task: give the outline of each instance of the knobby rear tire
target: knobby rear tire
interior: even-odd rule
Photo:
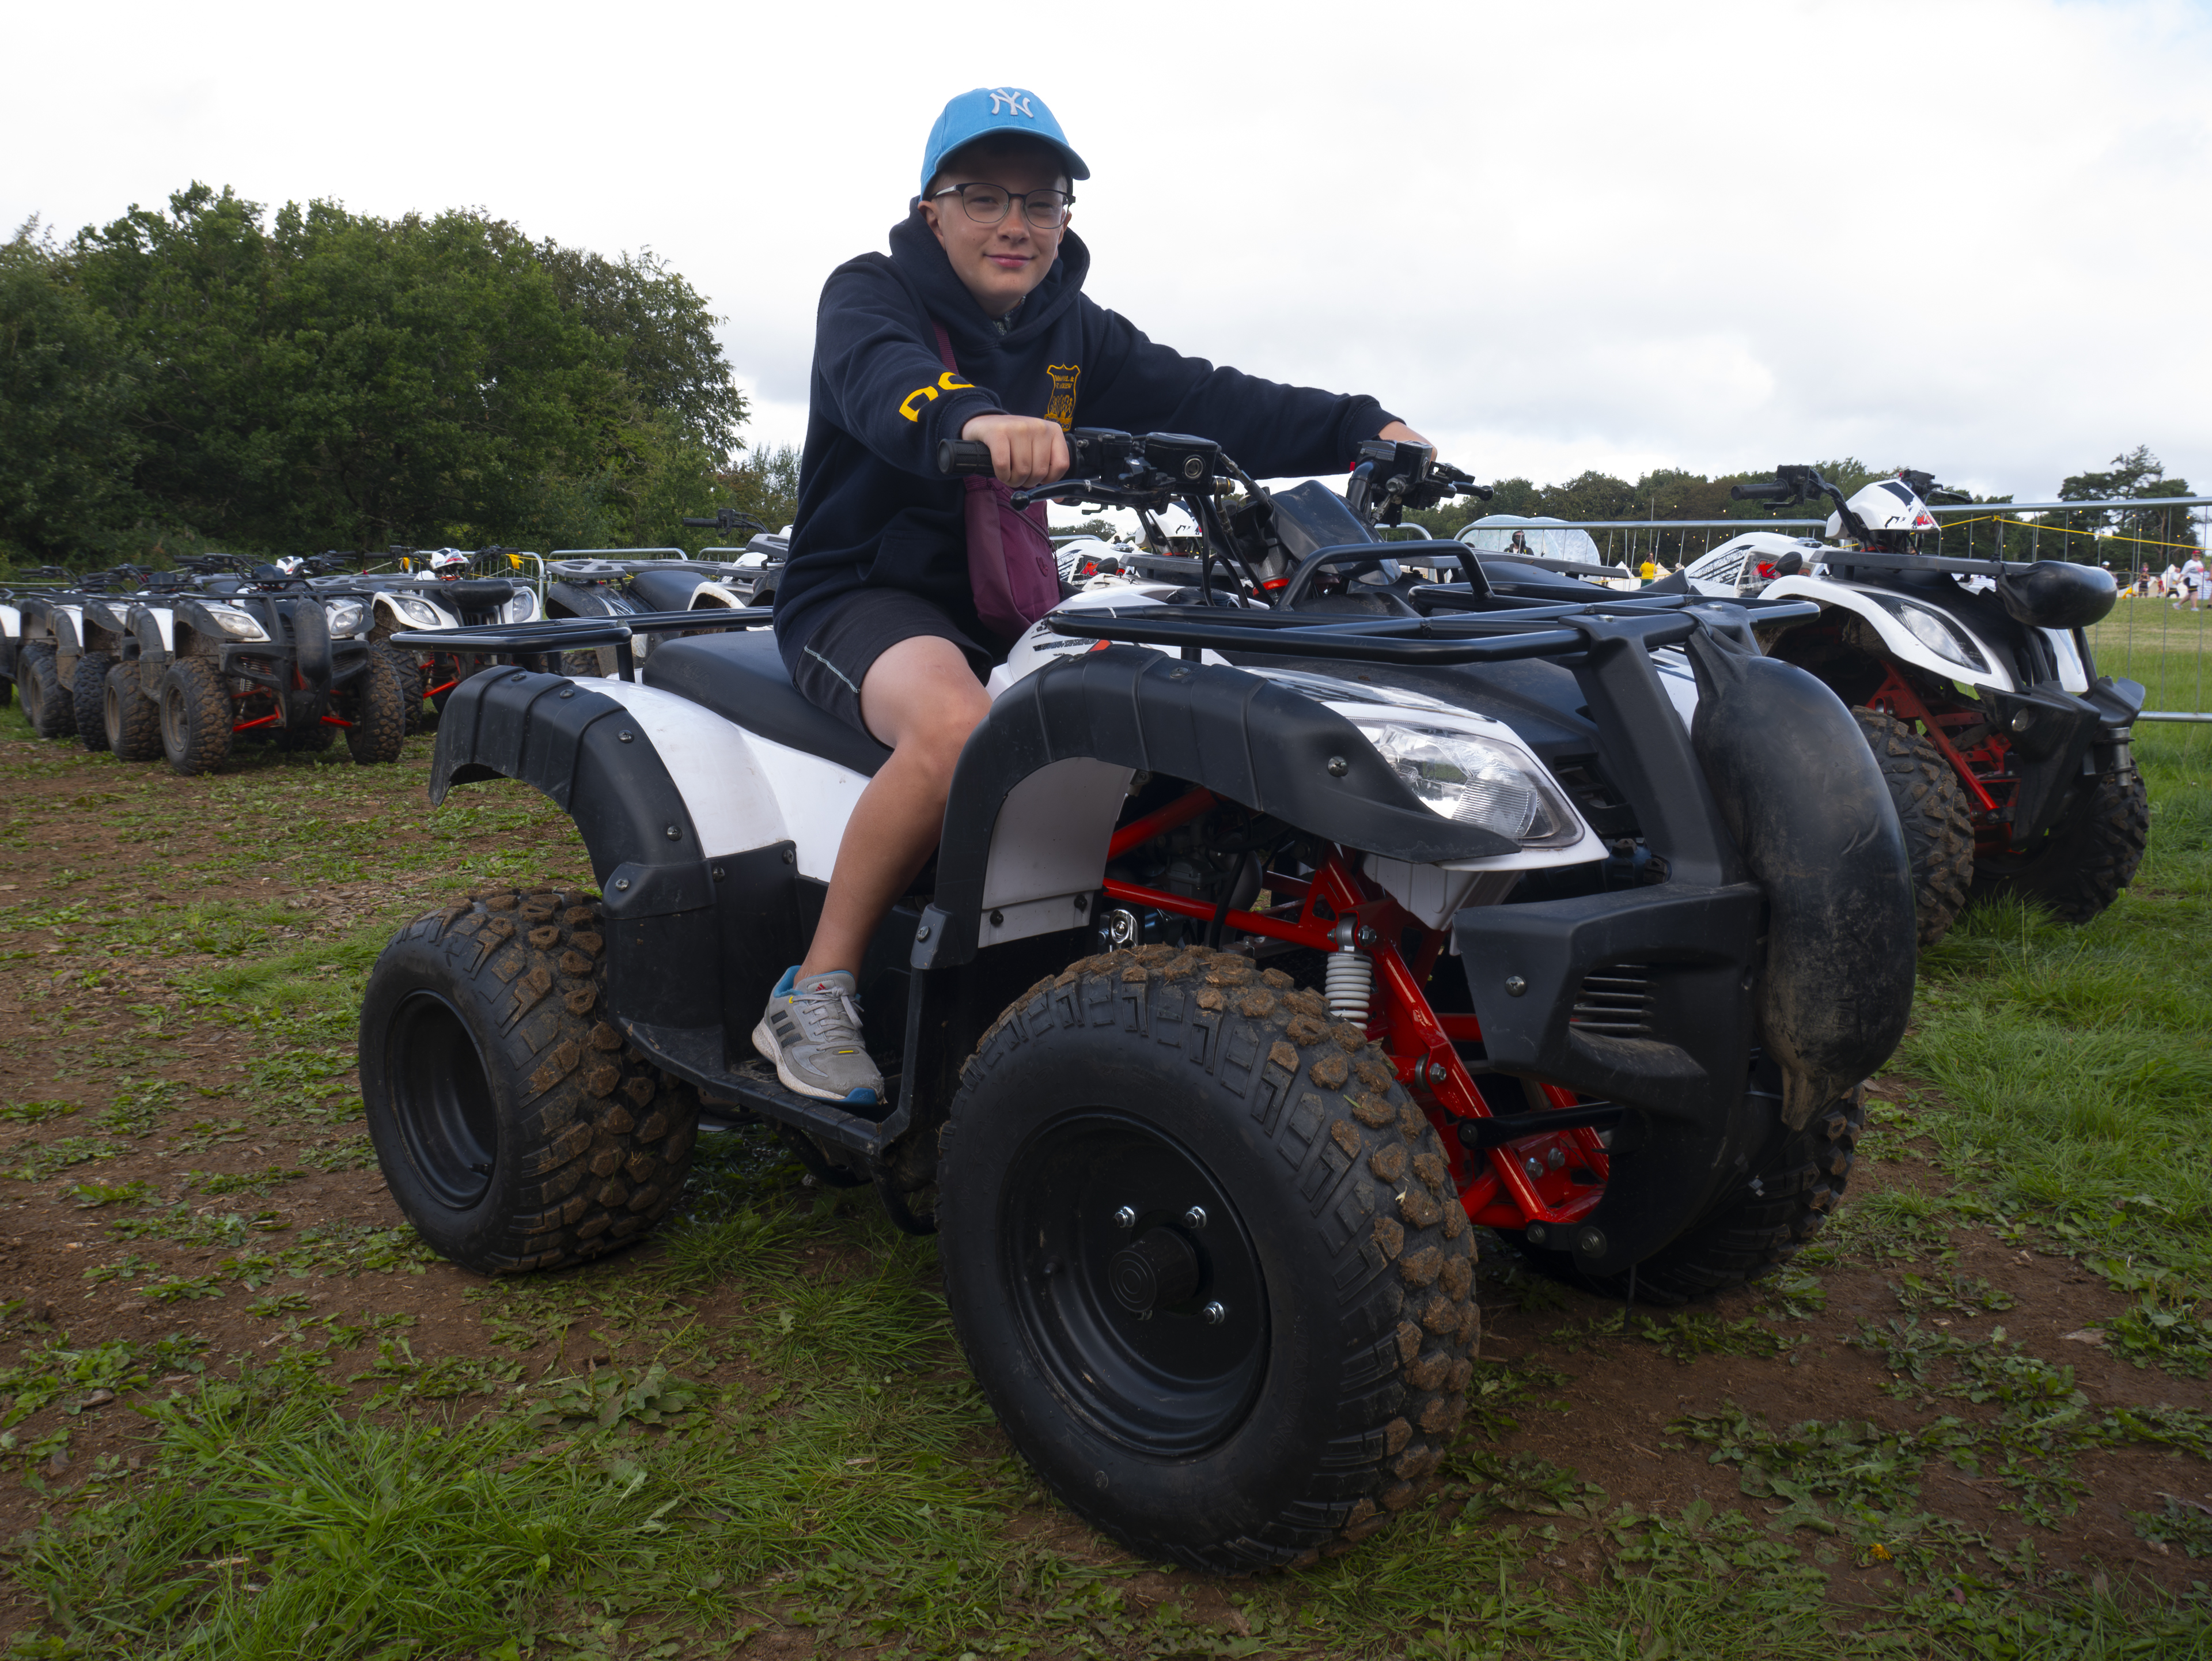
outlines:
[[[1133,1551],[1207,1572],[1246,1573],[1294,1563],[1377,1530],[1421,1494],[1459,1424],[1480,1333],[1470,1226],[1434,1131],[1357,1026],[1329,1024],[1322,996],[1229,953],[1151,946],[1086,959],[1033,988],[999,1018],[966,1066],[941,1139],[939,1236],[952,1321],[978,1381],[1018,1450],[1070,1509]],[[1248,1307],[1163,1340],[1169,1321],[1198,1322],[1207,1290],[1142,1319],[1103,1300],[1100,1254],[1108,1244],[1176,1227],[1191,1194],[1210,1188],[1229,1211],[1184,1232],[1214,1275],[1243,1272]],[[1142,1383],[1151,1347],[1188,1355],[1174,1436],[1132,1432],[1160,1409]],[[1247,1343],[1256,1372],[1237,1358],[1206,1374],[1196,1358]],[[1122,1232],[1114,1217],[1123,1204],[1150,1209]],[[1116,1376],[1139,1381],[1130,1394],[1115,1394]]]
[[[362,765],[386,764],[398,761],[403,751],[406,731],[406,706],[399,676],[382,653],[371,652],[342,696],[344,718],[351,723],[344,730],[348,748],[356,764]]]
[[[109,749],[104,718],[105,691],[109,671],[116,664],[113,656],[105,651],[88,651],[80,655],[72,679],[71,697],[74,721],[80,745],[88,752],[100,752]]]
[[[390,665],[398,682],[400,698],[404,711],[405,735],[412,735],[422,730],[424,722],[423,679],[420,663],[412,654],[386,642],[379,642],[375,651]]]
[[[359,1030],[359,1061],[369,1132],[390,1189],[410,1222],[442,1256],[478,1273],[500,1274],[566,1267],[636,1243],[676,1204],[688,1172],[700,1111],[696,1092],[647,1062],[606,1017],[605,940],[597,902],[581,895],[541,890],[482,895],[420,918],[392,937],[369,977]]]
[[[1749,1285],[1780,1269],[1819,1233],[1844,1196],[1865,1121],[1863,1091],[1858,1088],[1811,1116],[1804,1129],[1792,1131],[1779,1118],[1780,1087],[1773,1066],[1762,1059],[1755,1064],[1749,1091],[1773,1116],[1766,1144],[1744,1178],[1702,1220],[1636,1266],[1632,1290],[1636,1302],[1673,1306]],[[1517,1232],[1507,1237],[1534,1266],[1556,1278],[1618,1299],[1631,1295],[1630,1275],[1591,1276],[1580,1270],[1567,1253],[1530,1246]]]
[[[1954,770],[1932,743],[1906,721],[1861,706],[1851,710],[1883,775],[1905,834],[1914,885],[1918,946],[1923,951],[1940,942],[1967,902],[1974,878],[1974,835],[1967,795]]]
[[[50,646],[29,648],[31,654],[21,673],[26,713],[37,736],[51,741],[71,736],[75,729],[74,700],[60,684],[54,650]]]
[[[143,693],[139,663],[126,661],[116,663],[109,669],[103,689],[102,724],[108,749],[122,762],[148,762],[161,758],[163,753],[159,709],[155,701]]]

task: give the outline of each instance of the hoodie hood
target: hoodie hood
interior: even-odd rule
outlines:
[[[1079,300],[1091,261],[1087,247],[1073,230],[1064,233],[1058,257],[1042,283],[1020,302],[1012,327],[1002,334],[952,270],[917,200],[906,219],[893,227],[889,235],[892,266],[922,311],[945,327],[957,356],[964,362],[992,350],[1018,351],[1049,333],[1054,323]]]

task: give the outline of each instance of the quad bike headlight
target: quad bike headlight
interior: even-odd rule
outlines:
[[[1923,646],[1948,660],[1986,674],[1989,666],[1979,649],[1946,618],[1932,609],[1876,593],[1875,599],[1905,626]]]
[[[266,641],[269,637],[260,624],[250,614],[241,609],[210,604],[204,607],[208,615],[226,635],[234,639],[246,641]]]
[[[526,588],[517,592],[507,605],[506,621],[512,623],[530,622],[537,614],[537,602],[534,594]]]
[[[325,608],[330,633],[335,637],[350,636],[362,629],[366,617],[365,608],[358,600],[339,599],[326,602]]]
[[[1472,734],[1393,721],[1386,724],[1359,723],[1359,730],[1426,806],[1443,817],[1483,828],[1529,848],[1569,845],[1581,837],[1580,820],[1528,757],[1505,745]]]
[[[404,621],[418,628],[434,629],[441,626],[444,620],[439,611],[426,601],[412,595],[392,594],[386,597]]]

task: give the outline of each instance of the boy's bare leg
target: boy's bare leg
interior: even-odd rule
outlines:
[[[879,656],[863,678],[861,715],[871,733],[895,751],[861,794],[843,834],[820,920],[799,974],[801,979],[840,970],[858,973],[866,946],[884,915],[926,861],[939,840],[951,776],[966,738],[988,711],[991,701],[960,649],[939,636],[918,636],[901,642]]]

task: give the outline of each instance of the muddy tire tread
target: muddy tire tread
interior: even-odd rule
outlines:
[[[398,761],[403,751],[406,732],[406,706],[399,675],[382,653],[371,652],[350,684],[346,699],[347,718],[353,723],[343,730],[349,751],[357,765],[387,764]]]
[[[175,772],[189,776],[208,773],[220,766],[230,753],[233,738],[231,703],[216,666],[203,658],[179,658],[164,672],[161,697],[173,679],[178,684],[190,708],[191,718],[191,742],[181,755],[171,751],[164,732],[164,756]]]
[[[1255,1118],[1274,1112],[1273,1137],[1338,1265],[1334,1288],[1316,1288],[1314,1320],[1337,1322],[1344,1372],[1326,1463],[1304,1475],[1303,1493],[1261,1529],[1207,1547],[1164,1550],[1099,1515],[1087,1488],[1053,1483],[1064,1501],[1125,1546],[1206,1573],[1248,1573],[1304,1562],[1377,1532],[1428,1488],[1461,1421],[1481,1329],[1474,1291],[1474,1232],[1458,1202],[1436,1131],[1397,1083],[1388,1056],[1352,1025],[1329,1023],[1322,995],[1231,953],[1151,945],[1085,958],[1034,986],[999,1018],[965,1065],[945,1138],[941,1185],[949,1192],[960,1165],[961,1098],[1041,1029],[1117,1025],[1133,1033],[1131,993],[1143,984],[1149,1030],[1161,1047],[1188,1045],[1209,991],[1221,995],[1207,1069],[1219,1084],[1247,1057],[1240,1092]]]
[[[34,732],[43,739],[55,740],[73,735],[75,721],[73,697],[59,683],[56,654],[50,646],[32,648],[24,672],[27,711]]]
[[[110,751],[122,762],[148,762],[161,759],[163,753],[158,708],[141,690],[140,666],[126,660],[112,665],[107,675],[102,709],[102,723]],[[112,723],[107,720],[106,696],[113,696],[120,719]]]
[[[1974,831],[1967,796],[1955,772],[1932,742],[1902,719],[1861,706],[1851,710],[1882,773],[1903,828],[1911,865],[1918,945],[1923,951],[1941,941],[1968,901],[1974,879]]]
[[[70,690],[76,735],[82,747],[88,752],[103,752],[109,748],[104,718],[104,700],[107,674],[117,660],[105,651],[88,651],[80,655]]]
[[[613,1026],[605,1012],[605,930],[597,898],[550,889],[507,889],[476,896],[421,916],[393,936],[377,967],[404,950],[438,954],[497,1025],[496,1043],[487,1061],[524,1083],[519,1106],[526,1146],[501,1153],[525,1160],[529,1179],[495,1236],[456,1261],[485,1274],[511,1274],[567,1268],[627,1247],[645,1238],[677,1203],[685,1184],[697,1130],[700,1104],[692,1088],[651,1065]],[[410,1155],[372,1105],[369,1126],[392,1187]],[[364,1082],[373,1071],[364,1053]]]

